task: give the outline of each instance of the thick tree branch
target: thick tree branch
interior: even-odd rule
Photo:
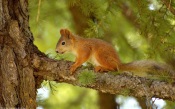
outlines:
[[[91,88],[102,92],[114,94],[123,94],[127,92],[127,95],[129,95],[137,97],[156,97],[164,99],[173,100],[175,100],[175,88],[173,84],[161,81],[156,80],[152,80],[135,76],[126,75],[122,74],[120,75],[116,75],[116,76],[109,73],[96,73],[96,78],[94,83],[84,86],[83,87]],[[60,60],[58,61],[45,57],[41,57],[36,54],[34,55],[33,56],[33,66],[35,70],[34,76],[35,74],[36,78],[38,76],[48,80],[53,80],[59,82],[63,82],[82,87],[82,86],[78,81],[78,75],[82,70],[82,68],[80,68],[76,71],[75,75],[70,75],[69,68],[71,64],[72,66],[72,62]]]

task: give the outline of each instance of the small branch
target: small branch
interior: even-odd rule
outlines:
[[[72,62],[60,60],[58,61],[45,57],[41,57],[34,53],[33,58],[33,67],[35,70],[34,76],[35,74],[36,78],[38,76],[45,78],[44,79],[57,81],[58,82],[63,82],[78,86],[83,87],[94,89],[105,93],[118,94],[126,94],[127,91],[127,95],[138,97],[156,97],[170,100],[175,101],[175,87],[170,83],[160,81],[156,80],[152,80],[135,76],[126,75],[122,74],[118,75],[113,75],[109,73],[96,73],[96,79],[94,83],[86,86],[82,86],[78,81],[78,75],[82,70],[82,68],[79,68],[74,75],[70,75],[69,68],[72,64]]]
[[[172,5],[171,2],[173,1],[169,0],[162,0],[162,1],[170,12],[174,15],[175,15],[175,10]]]
[[[127,20],[131,23],[138,29],[140,29],[140,25],[137,21],[138,19],[133,11],[133,10],[130,9],[125,3],[121,3],[119,6],[121,9],[122,14],[124,15]]]
[[[41,0],[38,0],[38,8],[36,21],[38,22],[39,21],[40,11],[41,4]]]

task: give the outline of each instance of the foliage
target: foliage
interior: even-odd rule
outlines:
[[[85,70],[81,72],[78,76],[79,79],[78,80],[81,85],[86,85],[91,84],[95,82],[95,73],[93,71]]]
[[[168,109],[170,109],[175,108],[175,103],[170,101],[166,101],[167,105],[163,108]]]
[[[55,86],[56,92],[55,90],[53,94],[50,90],[49,93],[49,97],[44,99],[41,99],[39,102],[39,106],[41,106],[45,109],[45,108],[48,109],[83,109],[81,108],[90,109],[98,109],[97,100],[97,96],[96,91],[95,91],[88,89],[88,90],[83,88],[77,87],[67,84],[57,84],[59,83],[55,84],[56,88]],[[44,88],[40,90],[43,92],[42,94],[46,93],[48,89]]]
[[[89,26],[85,30],[81,30],[85,34],[81,37],[93,37],[100,38],[109,42],[112,43],[118,52],[121,59],[124,63],[142,59],[153,59],[157,61],[161,61],[169,63],[173,66],[175,65],[172,64],[175,60],[175,15],[171,12],[170,8],[175,8],[175,0],[158,0],[141,0],[137,1],[133,0],[126,1],[120,0],[52,0],[52,3],[48,0],[29,0],[30,23],[31,29],[35,38],[35,43],[40,50],[49,55],[49,57],[57,59],[64,59],[73,61],[76,58],[69,54],[63,55],[57,55],[55,52],[55,46],[60,36],[59,31],[60,28],[70,28],[76,35],[76,26],[81,24],[75,22],[75,18],[71,12],[70,7],[78,7],[81,13],[76,12],[76,15],[83,14],[87,19],[82,21]],[[90,84],[94,82],[95,75],[91,72],[85,71],[79,75],[79,81],[82,85],[86,85]],[[62,104],[62,100],[59,100],[54,96],[50,95],[47,102],[49,106],[53,103],[58,106]],[[74,87],[71,87],[72,94],[70,94],[70,98],[66,98],[71,99],[73,95],[78,96],[80,89],[75,89],[77,91],[73,91]],[[71,86],[59,85],[58,84],[58,88],[62,89],[66,89]],[[162,78],[159,79],[171,81],[172,80],[167,78],[166,79],[167,75],[162,75]],[[62,96],[63,90],[58,93],[56,96]],[[130,93],[127,90],[122,92],[125,94]],[[83,106],[89,103],[85,104],[86,100],[82,101]],[[87,108],[91,108],[95,109],[97,106],[93,105],[95,107],[84,107]],[[73,107],[77,109],[81,107],[77,105]],[[169,6],[165,5],[164,1],[168,2]],[[59,109],[63,109],[68,107],[59,107]],[[42,2],[39,6],[37,2]],[[92,92],[88,90],[88,94]],[[51,98],[56,99],[51,101]],[[88,99],[94,99],[93,97]],[[66,103],[69,104],[70,102]]]
[[[35,39],[34,43],[38,46],[41,51],[48,53],[54,53],[55,51],[55,47],[60,35],[59,30],[59,28],[70,27],[72,27],[72,21],[71,16],[68,10],[68,8],[64,0],[60,0],[60,1],[55,0],[52,2],[51,2],[48,0],[42,0],[41,3],[40,8],[39,9],[38,5],[39,0],[29,0],[30,20],[31,31],[32,31],[35,38]],[[39,15],[37,14],[38,8],[40,11]],[[37,22],[37,17],[39,16],[39,19]],[[68,21],[70,22],[67,22]],[[65,23],[66,22],[68,23]]]

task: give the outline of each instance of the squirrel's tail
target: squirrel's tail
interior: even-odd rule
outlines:
[[[175,77],[175,71],[173,71],[171,67],[165,64],[158,63],[154,61],[144,60],[140,60],[142,61],[137,61],[133,62],[120,65],[119,68],[120,71],[127,71],[131,72],[135,75],[141,76],[143,77],[151,75],[164,76],[171,76],[172,78],[172,75],[174,79]]]

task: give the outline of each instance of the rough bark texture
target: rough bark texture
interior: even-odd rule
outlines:
[[[36,49],[33,45],[33,38],[31,33],[29,29],[29,23],[28,25],[29,20],[28,11],[27,9],[28,5],[27,0],[0,0],[0,107],[13,108],[22,107],[20,108],[32,109],[36,108],[36,95],[35,80],[33,72],[34,72],[33,68],[31,66],[31,55],[34,51],[34,49]]]
[[[46,58],[48,57],[40,57],[36,55],[34,55],[33,59],[33,67],[38,71],[33,74],[36,76],[41,76],[49,80],[54,80],[58,82],[65,82],[74,85],[82,87],[92,88],[105,93],[116,94],[123,94],[138,97],[156,97],[164,99],[166,99],[174,101],[175,99],[175,88],[173,84],[162,81],[161,81],[150,79],[143,78],[126,74],[117,75],[113,75],[109,73],[96,73],[96,78],[94,83],[89,85],[83,86],[78,82],[78,74],[83,70],[80,68],[77,70],[75,75],[70,75],[69,68],[73,63],[68,61],[64,61],[62,60],[58,61],[51,59]]]
[[[13,108],[17,108],[36,109],[36,89],[44,79],[50,80],[54,80],[58,82],[64,82],[79,86],[83,86],[78,82],[78,75],[82,70],[81,68],[77,70],[76,75],[70,75],[69,68],[72,63],[67,61],[60,60],[58,61],[48,58],[39,51],[33,44],[33,37],[30,31],[28,21],[29,23],[29,19],[27,7],[28,5],[27,0],[0,0],[0,107]],[[102,92],[114,94],[126,94],[138,97],[156,97],[164,99],[175,100],[175,88],[173,84],[156,80],[151,80],[143,78],[126,75],[112,75],[108,73],[102,74],[96,72],[96,77],[95,82],[84,87],[90,88],[98,90]]]

